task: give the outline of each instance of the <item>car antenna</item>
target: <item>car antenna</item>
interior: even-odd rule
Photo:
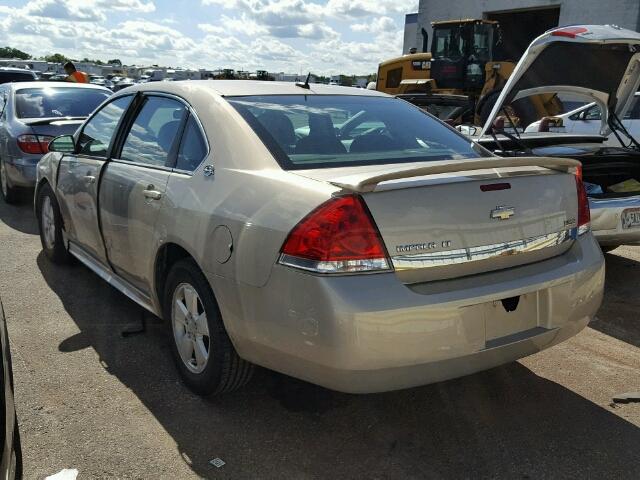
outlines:
[[[309,72],[304,83],[300,82],[296,82],[295,85],[302,88],[307,89],[307,90],[310,89],[309,80],[310,80],[311,72]]]

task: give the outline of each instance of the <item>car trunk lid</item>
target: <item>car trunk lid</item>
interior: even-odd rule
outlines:
[[[607,115],[611,112],[621,119],[630,106],[640,81],[640,33],[608,25],[578,25],[550,30],[534,40],[524,53],[504,87],[483,127],[481,135],[487,133],[503,106],[527,96],[548,93],[577,94],[597,102],[603,110],[601,130],[601,134],[607,136],[611,133],[607,123]]]
[[[416,283],[470,275],[539,261],[562,253],[569,248],[576,233],[578,207],[575,178],[571,171],[579,162],[567,159],[524,158],[514,159],[484,158],[483,159],[397,166],[359,167],[297,171],[300,175],[328,182],[341,187],[345,191],[354,191],[361,194],[379,230],[398,277],[405,283]]]

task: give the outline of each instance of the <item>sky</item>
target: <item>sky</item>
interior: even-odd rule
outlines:
[[[402,54],[404,14],[416,12],[419,0],[88,0],[0,0],[0,45],[18,48],[35,56],[58,53],[77,59],[86,57],[105,61],[116,57],[128,64],[196,68],[232,68],[252,71],[263,69],[273,72],[332,74],[366,74],[376,72],[378,62]]]

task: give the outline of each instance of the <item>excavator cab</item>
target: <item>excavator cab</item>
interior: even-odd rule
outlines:
[[[435,81],[439,89],[467,92],[481,92],[486,80],[485,67],[487,63],[496,60],[497,52],[501,38],[498,23],[494,21],[482,20],[454,20],[456,21],[433,22],[433,37],[431,47],[431,76]]]

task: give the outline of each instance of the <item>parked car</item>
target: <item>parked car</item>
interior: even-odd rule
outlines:
[[[0,300],[0,355],[2,359],[2,386],[0,393],[0,407],[4,416],[3,427],[0,431],[2,442],[2,450],[0,464],[0,474],[3,479],[17,480],[22,478],[22,458],[20,436],[15,407],[13,374],[12,363],[9,340],[2,303]]]
[[[599,135],[602,127],[602,109],[597,103],[592,102],[563,114],[552,117],[561,119],[560,125],[556,127],[546,127],[551,131],[571,133],[581,133]],[[640,138],[640,93],[636,92],[632,103],[621,120],[625,128],[636,138]],[[541,131],[542,120],[539,120],[526,127],[525,132],[528,133]],[[613,146],[620,146],[618,139],[611,133],[604,143]]]
[[[116,83],[114,82],[112,89],[115,93],[125,88],[135,85],[135,81],[131,78],[126,77],[120,80]]]
[[[144,83],[114,95],[73,135],[57,137],[39,164],[35,204],[43,250],[54,263],[75,257],[138,304],[166,320],[178,369],[186,384],[199,394],[221,393],[239,387],[250,379],[253,363],[344,392],[373,392],[404,388],[469,374],[526,356],[571,337],[588,324],[600,306],[605,269],[602,254],[590,231],[587,199],[574,171],[580,162],[567,159],[538,158],[498,159],[448,126],[409,103],[376,91],[332,86],[252,81],[194,81]],[[351,134],[338,139],[332,118],[351,117]],[[380,122],[379,128],[356,128],[366,122]]]
[[[49,141],[60,134],[73,133],[88,115],[111,94],[110,90],[98,86],[83,84],[64,84],[48,82],[23,82],[0,85],[0,193],[9,204],[18,200],[20,188],[35,186],[37,162],[47,150]]]
[[[594,234],[605,250],[624,244],[640,244],[640,146],[624,117],[637,115],[637,92],[640,76],[635,50],[640,42],[640,33],[612,26],[580,25],[554,29],[537,38],[528,48],[509,79],[483,129],[479,142],[500,155],[512,157],[536,155],[578,159],[582,163],[582,176],[589,199]],[[509,103],[533,94],[558,92],[588,98],[595,103],[601,114],[600,125],[597,132],[582,133],[577,125],[583,120],[576,119],[572,131],[522,132],[515,118],[508,137],[491,138],[491,130],[495,135],[494,120],[500,115],[508,116]],[[604,143],[609,136],[617,140],[617,146]],[[590,105],[583,112],[595,112],[595,105]]]
[[[13,82],[29,82],[37,80],[37,76],[33,71],[25,69],[6,67],[0,67],[0,84],[8,83]]]

